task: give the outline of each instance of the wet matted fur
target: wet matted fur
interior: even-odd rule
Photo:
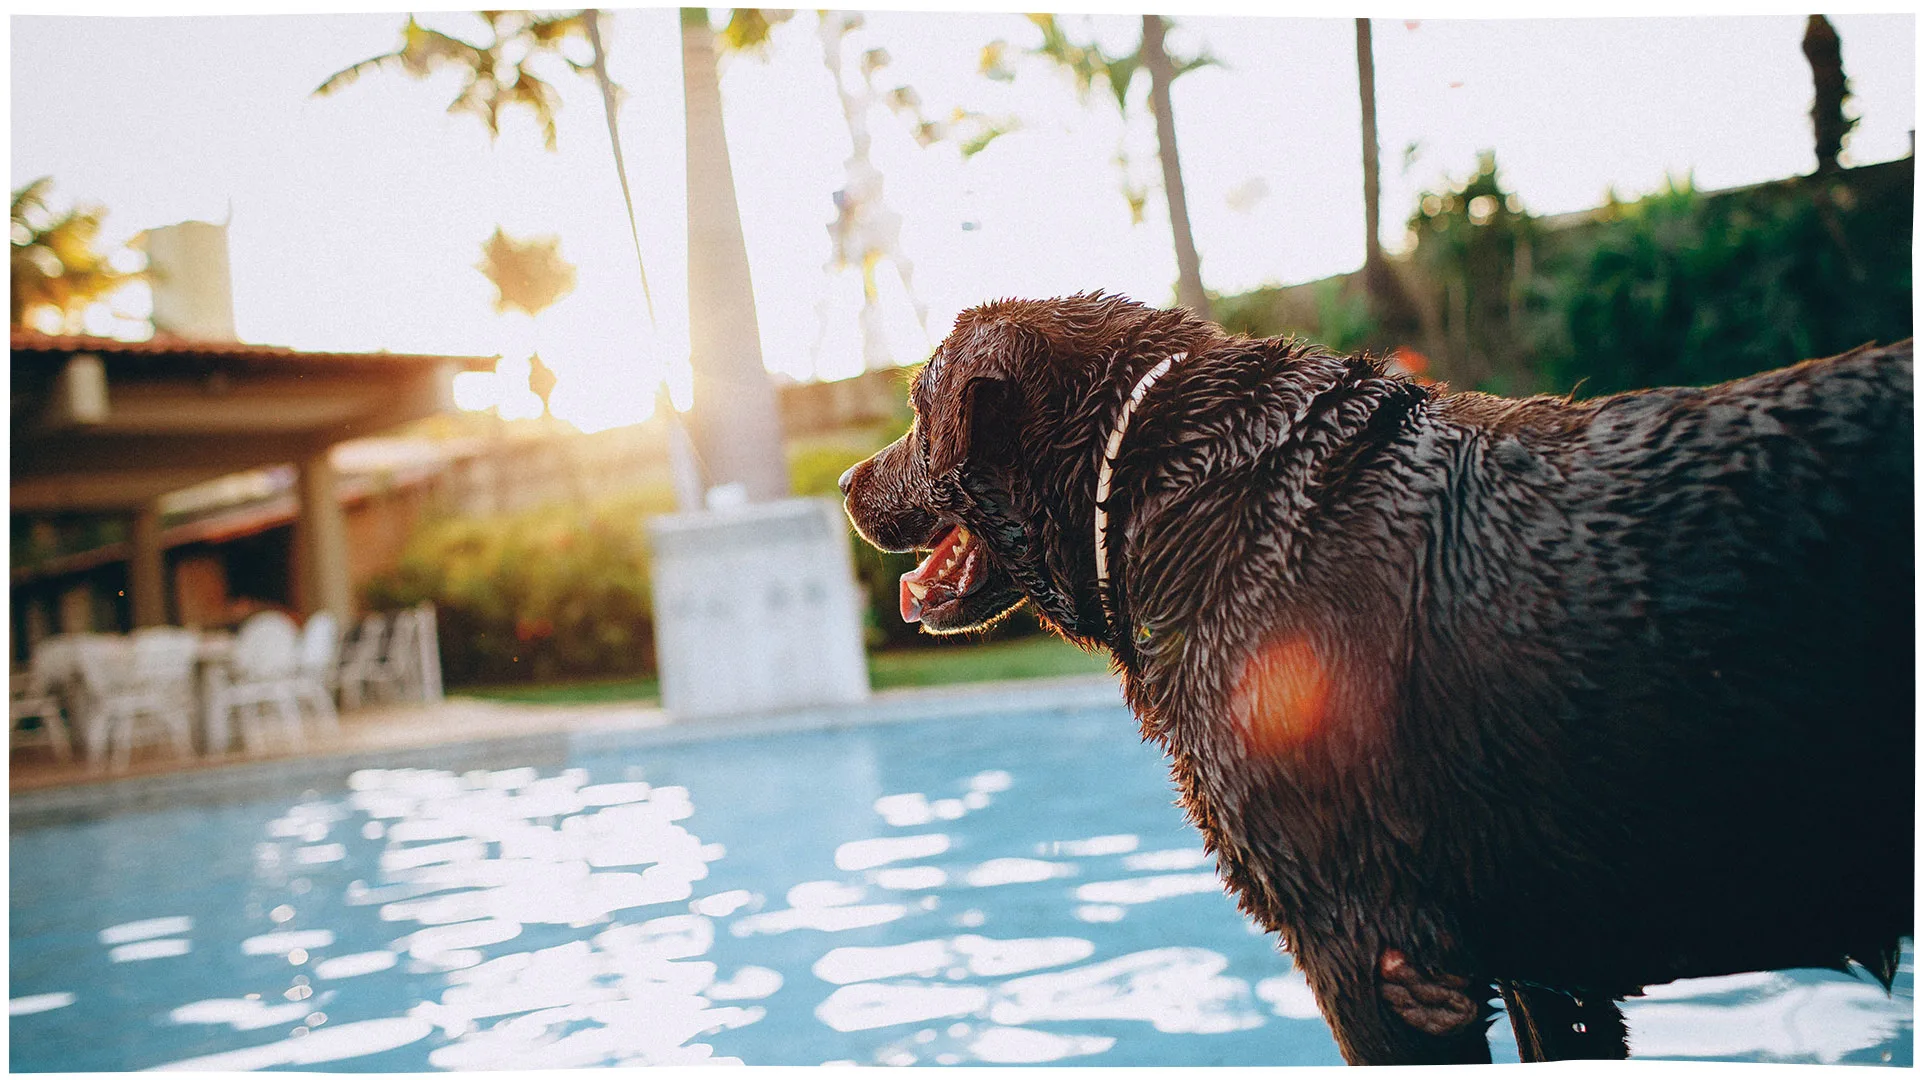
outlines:
[[[1282,340],[1236,337],[1189,316],[1097,294],[1047,301],[1001,301],[967,311],[914,383],[912,430],[842,478],[851,520],[883,550],[938,548],[903,584],[902,612],[938,632],[980,625],[1029,600],[1067,638],[1110,649],[1145,735],[1165,747],[1184,804],[1240,903],[1295,954],[1349,1062],[1485,1062],[1495,986],[1504,995],[1524,1057],[1623,1056],[1627,1044],[1615,1000],[1672,978],[1857,961],[1886,983],[1912,924],[1914,660],[1911,344],[1862,350],[1712,387],[1649,390],[1584,401],[1460,394],[1391,377],[1376,363]],[[1103,511],[1110,585],[1101,589],[1093,535],[1104,462],[1109,493]]]

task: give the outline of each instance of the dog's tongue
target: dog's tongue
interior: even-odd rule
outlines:
[[[939,541],[932,552],[918,567],[900,577],[900,610],[903,621],[911,623],[920,621],[923,600],[927,586],[940,579],[940,571],[964,537],[964,530],[957,526],[948,531]],[[917,586],[919,595],[914,592]]]

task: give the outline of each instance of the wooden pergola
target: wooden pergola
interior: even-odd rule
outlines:
[[[301,610],[351,615],[345,527],[328,452],[333,445],[453,408],[451,380],[460,371],[492,371],[497,358],[386,353],[320,353],[271,346],[159,336],[147,341],[47,335],[15,327],[11,333],[11,509],[14,514],[68,512],[125,513],[130,520],[129,592],[135,626],[166,622],[166,586],[160,539],[159,499],[172,492],[247,469],[290,463],[298,469],[294,596]]]

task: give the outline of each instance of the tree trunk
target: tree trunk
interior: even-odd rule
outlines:
[[[600,92],[613,157],[629,221],[650,331],[658,338],[658,324],[637,227],[637,216],[632,197],[617,124],[618,92],[608,73],[604,44],[600,33],[598,9],[586,9],[583,13],[588,37],[593,50],[592,71]],[[685,422],[662,385],[656,396],[656,412],[668,426],[669,458],[677,509],[685,514],[702,509],[705,484],[696,464]]]
[[[1844,138],[1855,123],[1843,114],[1843,103],[1850,94],[1842,65],[1839,39],[1829,21],[1821,14],[1809,15],[1801,47],[1812,71],[1814,96],[1810,113],[1815,139],[1816,173],[1837,172]]]
[[[755,304],[724,128],[714,36],[705,8],[682,8],[681,15],[686,114],[689,292],[694,402],[691,412],[694,445],[709,487],[740,483],[752,502],[787,496],[789,485],[776,399],[762,356]]]
[[[1371,41],[1370,19],[1358,17],[1355,21],[1362,134],[1363,192],[1365,209],[1365,278],[1370,293],[1376,292],[1376,281],[1382,269],[1383,254],[1379,238],[1380,206],[1379,156],[1375,104],[1374,70]]]
[[[1150,103],[1155,120],[1159,144],[1159,152],[1174,238],[1179,274],[1176,295],[1178,303],[1203,319],[1211,319],[1210,308],[1199,272],[1199,260],[1191,232],[1174,128],[1170,91],[1174,75],[1164,45],[1164,25],[1159,15],[1142,15],[1143,35],[1142,58],[1151,78]]]
[[[1417,305],[1386,256],[1380,241],[1380,176],[1375,84],[1370,19],[1360,18],[1356,21],[1356,46],[1361,114],[1361,134],[1365,223],[1365,259],[1360,277],[1377,331],[1373,345],[1391,348],[1421,334],[1421,320]]]

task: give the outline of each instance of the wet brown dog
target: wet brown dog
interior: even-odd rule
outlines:
[[[1452,393],[1386,376],[1378,365],[1282,341],[1234,337],[1191,317],[1096,294],[1043,302],[1005,301],[967,311],[913,385],[914,428],[841,479],[860,533],[885,550],[933,549],[902,582],[902,614],[939,633],[983,625],[1028,599],[1069,639],[1111,650],[1145,735],[1166,747],[1184,803],[1241,903],[1294,952],[1349,1062],[1484,1062],[1496,982],[1526,1057],[1625,1056],[1619,998],[1672,978],[1858,961],[1887,983],[1912,923],[1914,661],[1911,344],[1860,351],[1704,389],[1660,389],[1580,402]]]

